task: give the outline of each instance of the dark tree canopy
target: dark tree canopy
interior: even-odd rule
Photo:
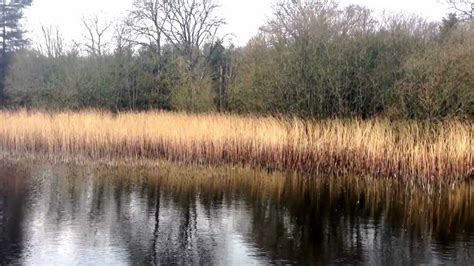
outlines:
[[[32,0],[3,0],[1,6],[0,23],[0,27],[2,31],[2,46],[1,48],[4,55],[9,52],[13,51],[24,46],[28,42],[23,38],[24,31],[21,26],[20,21],[23,16],[23,9],[31,4]]]
[[[27,45],[27,41],[24,37],[24,31],[21,26],[20,21],[23,16],[23,9],[31,4],[33,0],[2,0],[1,5],[0,19],[1,45],[0,50],[1,48],[0,75],[0,106],[4,100],[4,79],[6,70],[8,63],[8,55],[12,52]]]

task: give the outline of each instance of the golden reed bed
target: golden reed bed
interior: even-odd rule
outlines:
[[[226,163],[280,170],[287,170],[308,173],[358,174],[402,179],[413,184],[425,184],[436,183],[451,184],[473,179],[473,122],[454,121],[432,124],[405,121],[391,122],[387,120],[341,120],[307,121],[296,119],[259,118],[212,114],[197,115],[154,112],[113,114],[97,111],[52,113],[20,111],[1,111],[0,116],[0,149],[8,153],[31,153],[48,156],[84,156],[89,158],[110,160],[122,158],[135,159],[165,159],[173,161],[216,164]]]

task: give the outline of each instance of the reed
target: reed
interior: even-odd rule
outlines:
[[[469,121],[451,121],[427,123],[408,121],[392,121],[383,119],[363,120],[358,119],[311,121],[265,117],[250,117],[215,114],[195,114],[152,112],[115,114],[99,111],[69,112],[51,113],[21,110],[17,111],[0,111],[0,148],[4,153],[27,154],[61,157],[80,156],[93,159],[111,160],[127,158],[136,160],[161,159],[190,163],[214,164],[230,164],[315,174],[320,173],[363,175],[401,179],[409,185],[449,184],[460,183],[473,178],[473,123]]]

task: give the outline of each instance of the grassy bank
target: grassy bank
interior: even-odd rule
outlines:
[[[94,111],[76,113],[72,112],[52,113],[18,111],[14,112],[2,111],[0,115],[0,147],[4,152],[31,153],[47,156],[84,156],[94,159],[110,160],[120,158],[145,159],[165,159],[174,161],[213,164],[238,164],[280,170],[298,171],[308,173],[360,174],[381,177],[394,177],[418,184],[441,183],[450,184],[472,178],[473,163],[473,124],[469,122],[452,121],[433,124],[404,121],[391,122],[387,120],[339,120],[311,121],[231,116],[214,114],[202,115],[151,112],[114,114]]]

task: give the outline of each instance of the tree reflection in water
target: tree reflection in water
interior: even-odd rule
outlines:
[[[311,178],[279,173],[269,174],[243,169],[192,167],[179,166],[163,163],[156,167],[108,167],[0,162],[0,263],[47,264],[51,263],[138,264],[144,263],[165,264],[173,263],[184,264],[212,263],[223,264],[238,264],[278,262],[297,263],[361,262],[373,264],[412,263],[450,263],[469,264],[474,242],[474,217],[472,185],[429,194],[394,181],[351,177]]]

